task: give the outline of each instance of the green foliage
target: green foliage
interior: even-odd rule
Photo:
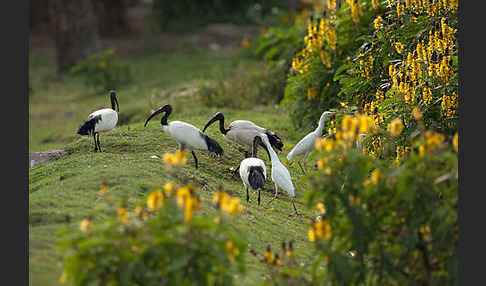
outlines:
[[[94,87],[97,91],[104,92],[114,89],[118,89],[123,86],[125,86],[132,82],[132,74],[129,66],[118,62],[113,59],[115,53],[115,49],[109,49],[107,50],[92,54],[71,68],[70,73],[75,76],[79,75],[85,78],[84,84],[89,87]]]
[[[64,258],[64,272],[60,279],[62,283],[67,281],[74,285],[109,285],[113,283],[120,285],[230,285],[234,283],[231,269],[235,269],[240,273],[245,273],[245,260],[246,244],[242,236],[231,225],[231,218],[219,211],[210,216],[206,215],[187,218],[187,208],[181,209],[179,191],[171,196],[165,195],[159,190],[152,193],[159,193],[163,198],[160,207],[153,200],[150,204],[151,197],[141,202],[133,213],[122,203],[117,213],[113,207],[116,202],[115,197],[105,199],[97,209],[104,214],[99,214],[100,220],[89,217],[81,222],[80,228],[65,227],[59,234],[59,252]]]
[[[198,95],[205,106],[224,107],[228,107],[242,109],[263,104],[278,104],[283,95],[283,90],[286,78],[285,70],[282,67],[284,64],[283,60],[272,64],[262,65],[259,70],[249,70],[245,67],[241,66],[237,66],[228,72],[218,72],[214,80],[205,81],[200,83],[198,87]]]
[[[194,27],[212,22],[218,22],[251,23],[263,23],[267,17],[272,15],[272,9],[277,9],[286,6],[280,1],[275,0],[269,1],[253,0],[249,1],[245,0],[232,1],[210,0],[201,0],[197,1],[183,0],[178,1],[158,0],[153,0],[151,3],[152,12],[160,27],[164,30],[178,26],[184,29],[190,29]]]

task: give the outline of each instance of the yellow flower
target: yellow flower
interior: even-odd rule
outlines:
[[[198,210],[200,206],[200,203],[198,198],[193,196],[189,196],[185,201],[184,206],[184,219],[186,222],[190,220],[192,217],[194,212]]]
[[[377,9],[379,5],[379,1],[377,0],[372,0],[372,7],[375,9]]]
[[[163,159],[164,163],[165,163],[172,166],[173,165],[175,164],[176,160],[175,156],[173,156],[175,155],[170,153],[166,153],[163,155]]]
[[[238,256],[239,254],[239,249],[235,247],[232,241],[231,240],[227,240],[229,241],[226,241],[226,245],[227,255],[230,260],[233,260],[235,256]]]
[[[383,27],[383,20],[381,16],[377,16],[377,18],[373,21],[375,29],[379,29]]]
[[[67,274],[64,272],[63,272],[59,279],[59,283],[61,284],[65,284],[67,282],[68,278]]]
[[[241,44],[244,48],[248,48],[250,45],[249,41],[247,40],[249,39],[244,38],[241,43]]]
[[[109,188],[107,184],[106,183],[102,183],[100,188],[99,193],[100,195],[104,195],[108,190]]]
[[[457,131],[453,138],[453,146],[456,152],[458,152],[458,134]]]
[[[348,198],[352,206],[356,206],[360,204],[360,200],[359,196],[358,198],[353,195],[349,195]]]
[[[308,232],[308,235],[309,241],[314,242],[316,237],[314,228],[313,227],[312,225]]]
[[[167,197],[170,197],[174,191],[175,186],[174,185],[171,181],[167,182],[164,186],[165,193]]]
[[[414,107],[412,111],[413,117],[417,120],[421,120],[423,116],[423,115],[419,108],[418,107]]]
[[[92,221],[89,219],[83,219],[80,223],[80,230],[85,233],[89,232],[92,227]]]
[[[280,266],[281,262],[279,257],[277,253],[275,256],[274,263],[274,265],[279,266]]]
[[[316,238],[320,238],[325,237],[323,238],[329,239],[331,236],[331,227],[329,221],[326,219],[322,219],[319,221],[314,223],[313,226],[314,230],[314,234]]]
[[[220,209],[222,205],[226,203],[226,201],[230,199],[230,197],[226,192],[222,191],[218,191],[217,193],[213,195],[213,201]]]
[[[163,201],[163,197],[162,190],[159,189],[154,191],[148,196],[147,203],[147,207],[150,211],[154,212],[158,210],[162,205]]]
[[[130,216],[130,214],[127,209],[123,207],[118,209],[118,217],[117,217],[120,222],[124,223],[128,221]]]
[[[325,207],[323,203],[319,202],[316,207],[317,210],[319,214],[323,215],[327,212],[326,211]]]
[[[271,253],[271,249],[270,245],[267,245],[267,247],[264,253],[265,260],[267,264],[268,264],[272,263],[274,258],[272,254]]]
[[[371,174],[370,179],[373,184],[378,184],[379,181],[381,177],[382,177],[380,172],[379,169],[374,169],[376,170],[373,170]]]
[[[223,210],[224,210],[233,216],[236,216],[240,214],[243,209],[243,207],[240,203],[240,199],[238,198],[233,198],[229,200],[228,203],[223,206]]]
[[[402,54],[403,50],[403,46],[401,42],[395,42],[395,45],[394,43],[396,51],[400,54]]]
[[[179,151],[179,150],[175,152],[175,161],[176,165],[183,165],[187,162],[186,153],[185,151]]]
[[[178,189],[176,194],[177,198],[177,205],[181,208],[183,207],[186,200],[191,194],[190,193],[190,189],[187,187],[182,187]]]
[[[401,119],[399,118],[395,118],[397,119],[392,120],[389,125],[389,132],[394,136],[399,136],[402,131],[404,127]]]
[[[103,61],[100,61],[99,66],[101,69],[105,69],[107,66],[107,62],[105,60],[101,60]]]
[[[319,92],[319,90],[315,88],[309,87],[307,91],[308,91],[307,96],[309,100],[316,98]]]
[[[148,214],[143,207],[144,206],[138,206],[135,208],[135,212],[136,216],[143,220],[145,220],[148,216]]]

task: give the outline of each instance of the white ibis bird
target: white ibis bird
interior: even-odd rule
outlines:
[[[253,190],[258,190],[258,205],[260,205],[260,192],[264,187],[266,179],[266,167],[264,161],[258,158],[257,157],[257,153],[258,145],[263,146],[269,155],[268,150],[264,144],[260,136],[256,135],[254,139],[253,144],[252,157],[246,158],[241,161],[239,168],[239,173],[243,183],[246,189],[246,201],[249,202],[249,195],[248,190],[250,186]]]
[[[193,150],[206,150],[219,156],[223,155],[223,150],[219,144],[214,140],[210,138],[193,125],[180,121],[172,121],[168,123],[167,120],[172,111],[172,105],[166,104],[151,114],[147,119],[144,126],[144,128],[153,117],[160,113],[165,112],[164,116],[161,119],[162,130],[177,141],[179,145],[178,148],[182,151],[186,149],[190,149],[195,161],[195,168],[198,169],[198,160]]]
[[[100,132],[106,132],[112,130],[116,126],[118,119],[119,106],[115,91],[110,91],[111,108],[106,108],[95,111],[88,116],[88,117],[77,130],[77,134],[82,135],[93,135],[95,147],[93,152],[102,151],[100,146],[99,135]],[[117,108],[115,112],[115,102]]]
[[[252,122],[247,120],[238,120],[231,122],[227,129],[224,126],[224,116],[222,112],[217,112],[206,124],[203,129],[203,133],[210,125],[219,120],[219,128],[224,137],[238,144],[248,148],[245,157],[247,157],[251,150],[255,136],[259,134],[259,133],[263,133],[267,135],[271,146],[272,146],[280,151],[282,150],[283,144],[280,137],[273,131],[259,126]],[[238,168],[234,171],[235,173]]]
[[[263,143],[267,147],[267,151],[270,157],[272,166],[271,171],[271,178],[275,185],[275,196],[267,203],[269,204],[275,199],[277,198],[278,192],[279,187],[287,192],[291,199],[292,204],[296,214],[297,214],[297,210],[294,203],[295,193],[295,189],[292,182],[291,176],[288,170],[280,161],[276,153],[273,149],[266,134],[261,134],[259,135],[262,139]]]
[[[316,139],[321,136],[324,128],[326,118],[335,114],[336,112],[325,111],[321,115],[318,126],[315,130],[311,132],[301,139],[292,149],[287,156],[287,158],[289,161],[298,156],[304,155],[302,159],[305,165],[305,161],[314,148]],[[299,160],[298,163],[303,172],[305,172]]]

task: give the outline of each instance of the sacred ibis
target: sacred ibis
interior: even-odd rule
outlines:
[[[177,141],[179,150],[184,151],[187,147],[191,152],[195,161],[195,168],[198,169],[198,160],[193,150],[206,150],[219,156],[223,155],[223,150],[219,144],[214,140],[210,138],[193,125],[180,121],[172,121],[168,123],[167,120],[172,111],[172,108],[170,104],[166,104],[151,114],[147,119],[144,126],[144,128],[153,117],[160,113],[165,112],[164,116],[161,119],[162,130]]]
[[[279,187],[287,192],[291,199],[292,204],[296,214],[298,214],[294,203],[295,193],[295,189],[292,182],[291,176],[288,170],[280,161],[276,153],[273,149],[266,134],[259,134],[262,139],[263,143],[267,148],[271,161],[272,166],[271,171],[271,178],[275,185],[275,196],[267,203],[269,204],[275,199],[277,198],[278,192]]]
[[[102,151],[100,146],[99,135],[100,132],[106,132],[112,130],[116,126],[118,119],[119,106],[115,91],[113,90],[109,93],[111,101],[111,108],[106,108],[98,110],[90,114],[88,117],[77,130],[77,134],[82,135],[93,135],[95,147],[93,152]],[[115,102],[117,108],[115,112]]]
[[[304,155],[302,159],[305,166],[305,161],[311,152],[314,148],[316,139],[321,136],[324,128],[326,117],[333,116],[336,112],[325,111],[321,115],[318,126],[315,130],[311,132],[301,139],[292,149],[287,156],[287,158],[289,161],[298,156]],[[299,160],[298,163],[303,172],[305,172]]]
[[[203,129],[203,133],[210,125],[219,120],[219,128],[224,137],[238,144],[248,148],[248,151],[245,151],[245,159],[251,151],[251,150],[255,136],[260,133],[264,133],[268,136],[270,144],[272,146],[280,151],[282,150],[283,144],[280,137],[273,131],[259,126],[252,122],[247,120],[238,120],[231,122],[227,129],[224,126],[224,116],[222,112],[217,112],[206,124]],[[233,174],[239,169],[237,167]]]
[[[270,158],[270,155],[260,136],[256,135],[254,139],[253,144],[252,157],[246,158],[241,161],[239,168],[239,173],[243,183],[246,189],[246,201],[249,202],[249,195],[248,190],[250,186],[254,190],[258,190],[258,205],[260,205],[260,192],[264,187],[266,179],[266,167],[264,161],[258,158],[257,159],[258,145],[264,147]]]

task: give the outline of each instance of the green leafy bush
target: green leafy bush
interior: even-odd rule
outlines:
[[[104,51],[92,54],[75,65],[70,71],[71,74],[77,76],[79,75],[85,77],[84,84],[89,87],[94,87],[97,91],[104,92],[114,89],[119,89],[119,87],[124,86],[132,82],[132,74],[129,66],[118,62],[113,59],[115,53],[115,49],[109,49]]]
[[[161,189],[154,191],[132,211],[124,202],[116,211],[112,206],[119,200],[110,196],[109,186],[103,185],[99,193],[106,199],[99,207],[100,212],[97,216],[93,215],[81,221],[79,229],[73,229],[69,226],[60,232],[59,251],[64,261],[64,271],[60,279],[61,284],[68,282],[74,285],[192,285],[232,285],[234,272],[245,273],[245,260],[246,244],[242,236],[231,225],[232,216],[238,216],[242,209],[239,199],[233,198],[220,190],[214,198],[216,209],[220,209],[211,215],[196,215],[201,203],[194,186],[190,185],[178,187],[169,182]],[[163,159],[175,168],[186,163],[185,153],[179,152],[175,154],[166,154]]]

